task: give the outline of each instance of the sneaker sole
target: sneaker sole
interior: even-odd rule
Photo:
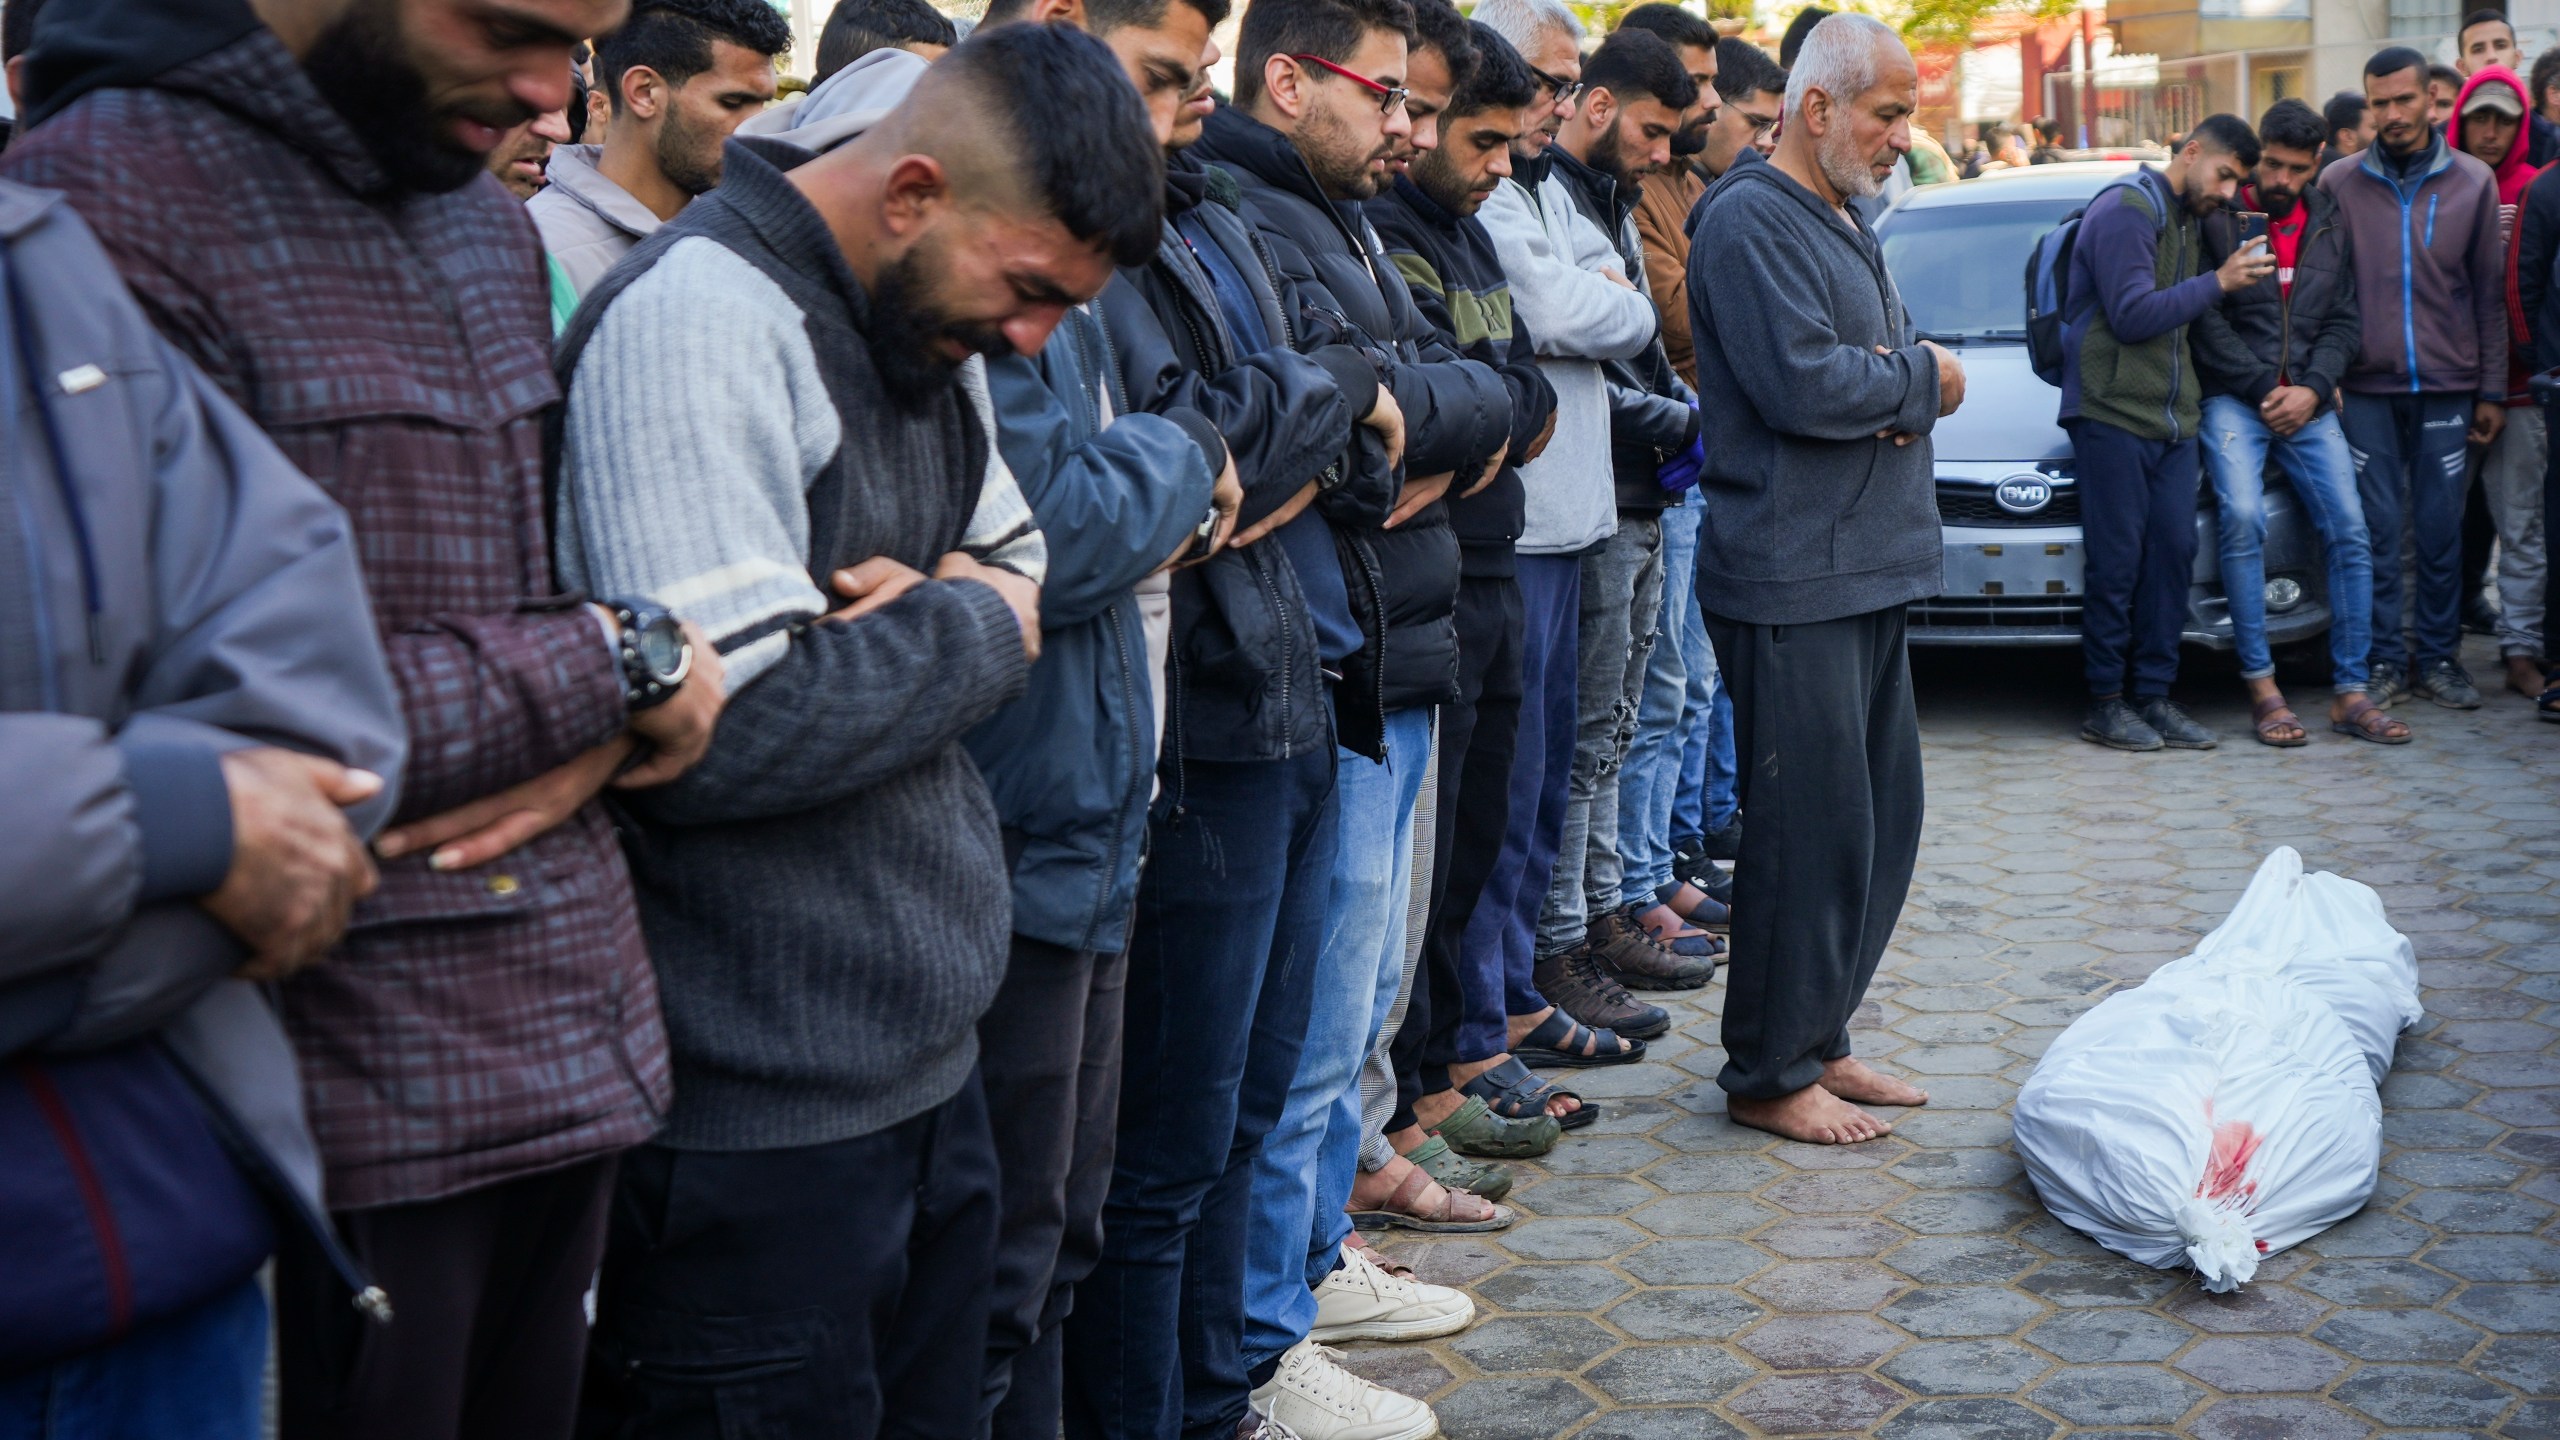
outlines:
[[[1612,977],[1628,989],[1655,992],[1681,992],[1705,988],[1712,983],[1716,966],[1709,962],[1704,976],[1694,979],[1643,976],[1625,972],[1614,972]]]
[[[1423,1415],[1414,1426],[1370,1436],[1366,1440],[1439,1440],[1443,1433],[1435,1414],[1425,1405]],[[1324,1432],[1309,1429],[1296,1431],[1303,1436],[1322,1436]],[[1258,1405],[1253,1407],[1257,1413],[1269,1418],[1268,1409]]]
[[[2164,736],[2161,748],[2192,751],[2201,751],[2219,749],[2218,739],[2208,739],[2200,741],[2183,741],[2171,739]]]
[[[2481,707],[2482,702],[2476,696],[2470,700],[2446,699],[2433,691],[2412,691],[2414,697],[2425,699],[2443,708],[2461,711],[2475,710]]]
[[[1321,1344],[1333,1344],[1356,1340],[1407,1342],[1439,1338],[1461,1332],[1474,1323],[1477,1313],[1472,1306],[1467,1310],[1448,1316],[1412,1321],[1379,1320],[1334,1327],[1319,1326],[1310,1330],[1308,1339]]]
[[[2084,741],[2120,751],[2135,753],[2147,753],[2165,748],[2165,742],[2155,741],[2149,745],[2107,737],[2085,727],[2079,734]]]

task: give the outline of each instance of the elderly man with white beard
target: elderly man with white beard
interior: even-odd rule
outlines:
[[[1708,193],[1692,226],[1715,241],[1692,249],[1688,293],[1704,419],[1706,510],[1696,580],[1706,625],[1734,699],[1743,816],[1720,1082],[1734,1121],[1810,1143],[1855,1144],[1891,1129],[1859,1106],[1925,1104],[1926,1094],[1851,1057],[1849,1027],[1907,895],[1924,811],[1920,751],[1905,646],[1905,605],[1937,592],[1942,576],[1928,432],[1963,400],[1964,372],[1954,355],[1915,336],[1875,239],[1848,202],[1873,193],[1909,146],[1917,67],[1895,33],[1870,17],[1838,13],[1812,29],[1787,82],[1782,138],[1768,164],[1734,166]]]

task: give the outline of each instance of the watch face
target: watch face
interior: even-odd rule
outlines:
[[[659,676],[673,675],[683,661],[685,642],[680,626],[672,617],[662,615],[652,619],[642,630],[638,640],[640,655],[652,673]]]

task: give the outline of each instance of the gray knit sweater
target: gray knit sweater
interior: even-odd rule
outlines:
[[[630,822],[623,827],[675,1056],[676,1100],[662,1143],[707,1151],[803,1146],[878,1131],[942,1103],[964,1082],[975,1060],[974,1026],[1002,979],[1008,933],[1007,874],[994,809],[958,738],[1021,690],[1027,669],[1016,619],[988,586],[932,581],[850,625],[816,619],[842,601],[820,589],[830,571],[882,554],[929,573],[941,554],[964,547],[1038,574],[1039,539],[966,391],[957,384],[920,411],[900,408],[882,389],[861,332],[868,304],[821,219],[779,170],[800,152],[743,140],[729,146],[722,184],[634,252],[590,295],[561,345],[566,404],[558,520],[564,578],[602,596],[647,595],[703,626],[726,656],[732,693],[707,759],[671,786],[623,794]]]

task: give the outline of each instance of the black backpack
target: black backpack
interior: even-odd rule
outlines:
[[[2065,328],[2069,298],[2069,276],[2078,230],[2089,206],[2085,205],[2072,212],[2031,246],[2024,278],[2027,348],[2032,368],[2039,378],[2058,388],[2063,383],[2065,364]],[[2140,171],[2102,187],[2099,197],[2093,197],[2089,205],[2117,186],[2138,184]]]

